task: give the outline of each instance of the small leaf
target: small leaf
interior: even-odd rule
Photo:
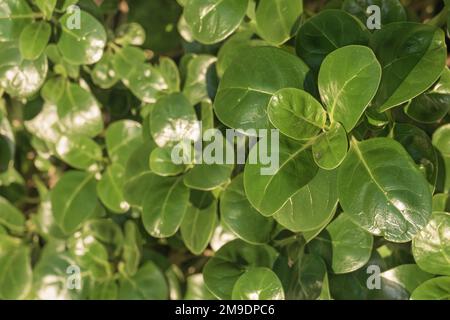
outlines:
[[[318,101],[307,92],[297,89],[286,88],[276,92],[271,99],[268,105],[268,115],[271,123],[285,135],[297,140],[302,140],[309,139],[315,136],[325,125],[327,118],[326,112]]]
[[[171,156],[172,152],[172,148],[167,147],[165,148],[155,148],[150,155],[149,164],[151,171],[161,176],[175,176],[179,174],[184,172],[186,166],[180,165],[174,163]]]
[[[97,143],[91,139],[85,136],[70,136],[62,135],[56,143],[55,148],[57,154],[63,161],[67,163],[71,166],[78,169],[85,169],[92,168],[98,162],[102,160],[102,151],[100,147]]]
[[[121,120],[112,123],[107,129],[105,135],[106,145],[109,156],[112,162],[120,164],[121,166],[125,167],[130,156],[142,143],[142,128],[139,123],[131,120]]]
[[[25,27],[21,33],[19,41],[19,47],[21,54],[24,59],[30,60],[34,60],[40,57],[44,51],[48,43],[50,37],[51,31],[51,27],[49,23],[42,21],[32,23]]]
[[[343,127],[339,122],[334,122],[330,127],[330,128],[321,134],[313,145],[312,150],[314,159],[317,165],[323,169],[328,170],[332,170],[340,166],[344,160],[348,150],[348,144],[347,133]]]
[[[381,68],[374,54],[369,48],[361,46],[348,46],[336,50],[327,56],[324,60],[320,69],[318,83],[320,93],[322,101],[326,105],[331,122],[339,122],[343,125],[347,132],[350,132],[356,125],[376,93],[381,79]]]
[[[125,200],[123,193],[124,177],[124,168],[119,164],[113,162],[107,169],[104,173],[101,179],[97,185],[97,193],[99,198],[106,207],[110,210],[117,213],[124,213],[128,210],[130,206]]]
[[[57,45],[64,58],[72,64],[80,65],[84,64],[85,65],[93,64],[99,61],[103,54],[103,50],[106,44],[107,36],[104,28],[100,22],[90,14],[84,11],[80,11],[80,22],[79,26],[73,25],[72,14],[66,13],[60,20],[62,31],[60,38]]]
[[[0,225],[4,226],[11,231],[17,233],[22,233],[25,229],[25,219],[24,215],[4,198],[0,196]]]

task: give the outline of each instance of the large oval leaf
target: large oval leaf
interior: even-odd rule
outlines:
[[[48,64],[46,55],[42,54],[35,60],[27,60],[23,59],[17,46],[13,43],[2,43],[0,50],[0,87],[4,89],[9,94],[14,97],[25,98],[31,96],[37,92],[44,82],[48,71]]]
[[[153,175],[148,184],[146,195],[143,201],[143,208],[142,217],[144,226],[148,233],[154,237],[161,238],[172,236],[178,229],[181,224],[186,211],[189,199],[189,189],[184,186],[181,178],[172,178]]]
[[[258,5],[255,14],[258,35],[265,40],[275,45],[278,45],[282,44],[291,38],[296,32],[295,27],[303,10],[303,2],[295,0],[261,0]]]
[[[185,19],[195,39],[206,44],[210,44],[219,42],[227,37],[237,29],[245,15],[248,4],[248,0],[187,0],[185,5],[184,14]]]
[[[250,243],[265,243],[269,241],[274,225],[274,221],[261,215],[257,210],[253,208],[247,199],[245,193],[243,179],[243,175],[241,174],[234,178],[221,195],[220,206],[221,219],[229,229],[240,238]]]
[[[415,260],[420,268],[429,273],[443,275],[450,275],[450,265],[449,261],[450,253],[450,239],[449,235],[450,231],[450,214],[444,212],[440,213],[436,212],[433,215],[428,225],[413,238],[412,250]]]
[[[298,32],[296,40],[296,52],[313,70],[318,71],[324,58],[333,51],[339,48],[350,45],[366,45],[369,41],[369,35],[364,25],[351,15],[341,10],[324,10],[306,21],[301,27]]]
[[[95,19],[92,15],[84,11],[80,11],[80,23],[78,27],[73,25],[73,17],[71,13],[65,14],[60,20],[62,28],[62,33],[57,45],[63,56],[66,60],[73,64],[92,64],[98,62],[101,58],[103,54],[103,50],[106,44],[107,36],[104,28],[100,22]]]
[[[76,171],[69,171],[63,175],[51,192],[51,203],[55,220],[65,233],[71,233],[78,229],[83,222],[93,215],[97,207],[96,186],[96,182],[92,174]]]
[[[361,227],[375,235],[382,236],[389,241],[398,242],[407,242],[428,223],[432,207],[430,189],[426,180],[417,168],[411,158],[399,143],[387,138],[375,138],[360,143],[354,141],[349,152],[338,173],[338,188],[340,203],[344,211]]]
[[[342,9],[358,17],[363,24],[366,24],[368,19],[373,13],[367,13],[368,6],[377,5],[380,9],[380,15],[381,21],[380,27],[393,22],[405,21],[407,17],[405,10],[402,4],[399,0],[344,0],[342,7]]]
[[[298,58],[280,49],[268,47],[258,47],[240,51],[241,55],[237,57],[227,69],[220,83],[214,104],[214,108],[217,116],[227,126],[238,129],[268,129],[269,125],[266,108],[273,94],[282,88],[303,88],[308,71],[308,67]]]
[[[352,272],[364,266],[369,260],[371,255],[373,243],[373,237],[368,233],[354,224],[346,214],[342,214],[334,220],[326,229],[326,230],[330,237],[332,249],[332,269],[335,274],[348,273]],[[357,242],[358,246],[354,246]]]
[[[399,22],[387,25],[374,33],[371,41],[371,45],[382,67],[382,77],[380,87],[374,101],[375,105],[380,112],[385,111],[406,102],[422,93],[432,85],[439,77],[444,69],[446,62],[445,34],[442,30],[430,25],[406,22]],[[402,33],[402,37],[397,36]]]
[[[347,132],[350,132],[356,125],[376,93],[381,79],[381,67],[372,51],[365,46],[353,46],[344,47],[336,50],[327,56],[324,60],[320,69],[318,82],[321,98],[327,109],[331,122],[339,122],[343,125]]]
[[[258,159],[257,163],[253,164],[248,161],[245,167],[244,176],[244,183],[245,191],[249,201],[259,212],[265,216],[271,216],[282,207],[291,196],[310,181],[315,175],[318,169],[313,160],[309,145],[303,145],[285,138],[281,138],[279,144],[279,150],[275,150],[277,145],[268,144],[264,145],[264,139],[254,146],[250,152],[249,159]],[[278,167],[274,167],[270,175],[263,175],[263,170],[268,165],[262,164],[256,153],[265,147],[268,148],[268,153],[279,157]]]
[[[321,226],[333,216],[337,207],[338,198],[337,193],[337,170],[331,171],[319,170],[315,177],[305,186],[296,192],[286,203],[280,210],[275,213],[274,217],[281,225],[294,232],[302,232],[315,230]]]

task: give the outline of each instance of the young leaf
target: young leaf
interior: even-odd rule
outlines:
[[[102,24],[90,14],[84,11],[80,11],[80,18],[79,25],[76,25],[71,14],[67,12],[60,20],[62,31],[61,36],[57,45],[64,58],[72,64],[80,65],[84,64],[85,65],[93,64],[99,61],[102,57],[107,38],[105,30]]]
[[[381,79],[381,67],[374,54],[369,48],[361,46],[348,46],[336,50],[327,56],[324,60],[320,69],[318,83],[321,98],[327,109],[331,122],[339,122],[343,125],[347,132],[350,132],[356,125],[376,93]]]
[[[320,168],[327,170],[332,170],[340,166],[346,155],[348,150],[348,144],[347,133],[343,127],[338,121],[331,124],[330,128],[321,134],[314,143],[312,147],[313,156],[316,163]]]
[[[22,30],[19,40],[19,46],[20,52],[23,58],[29,60],[34,60],[40,57],[44,51],[48,43],[50,37],[51,31],[51,27],[49,23],[42,21],[38,22],[35,22],[28,25]]]
[[[187,0],[184,9],[184,16],[188,25],[190,28],[195,39],[206,44],[211,44],[219,42],[226,38],[238,28],[246,12],[248,4],[248,0]]]

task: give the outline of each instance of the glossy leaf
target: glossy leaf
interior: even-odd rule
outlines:
[[[416,262],[421,269],[432,274],[446,275],[450,275],[450,266],[448,258],[450,254],[450,239],[448,235],[450,228],[450,214],[443,212],[441,213],[435,212],[427,226],[423,229],[413,238],[412,251]]]
[[[295,26],[299,18],[303,11],[303,2],[294,0],[262,0],[258,5],[256,11],[256,21],[258,34],[265,40],[276,45],[280,45],[290,39],[295,34],[296,30]]]
[[[297,89],[286,88],[278,91],[273,95],[268,105],[268,116],[271,123],[285,135],[298,140],[310,139],[315,136],[320,130],[324,128],[327,118],[326,112],[318,101],[307,92]]]
[[[142,143],[142,128],[140,124],[131,120],[122,120],[112,123],[107,129],[105,135],[107,151],[113,163],[117,163],[124,167],[133,151],[137,149]]]
[[[208,44],[216,43],[222,41],[238,28],[247,11],[248,0],[188,0],[185,5],[184,10],[184,16],[188,25],[190,28],[195,39],[203,43]]]
[[[161,176],[175,176],[181,173],[185,170],[185,166],[181,164],[175,164],[172,159],[172,148],[167,147],[165,148],[157,148],[153,150],[150,156],[149,160],[149,164],[151,171]]]
[[[71,13],[66,13],[60,20],[62,28],[61,36],[58,42],[58,47],[65,59],[71,63],[76,64],[92,64],[97,62],[101,59],[106,42],[107,37],[104,27],[90,14],[84,11],[80,11],[80,20],[78,26],[73,19]]]
[[[104,205],[110,210],[117,213],[122,213],[127,212],[130,206],[125,200],[123,192],[124,179],[124,175],[125,169],[119,164],[113,162],[106,170],[97,185],[97,193],[99,198]]]
[[[271,175],[262,175],[262,169],[266,169],[267,165],[263,165],[257,156],[258,148],[264,148],[264,139],[255,145],[250,152],[249,158],[257,159],[260,161],[255,164],[247,163],[244,173],[244,183],[245,191],[249,201],[259,212],[265,216],[270,216],[274,214],[301,188],[311,181],[315,175],[318,169],[313,160],[311,152],[308,145],[303,145],[286,139],[282,139],[279,144],[279,150],[275,151],[275,145],[267,144],[268,150],[268,154],[274,153],[278,151],[279,160],[278,167],[273,168]],[[293,179],[294,175],[297,178]]]
[[[351,15],[341,10],[325,10],[306,21],[299,29],[296,40],[296,49],[297,55],[303,59],[313,70],[318,71],[322,62],[328,54],[339,48],[351,45],[367,45],[369,40],[369,35],[363,24]]]
[[[446,57],[444,34],[440,29],[427,25],[408,22],[399,22],[390,24],[375,32],[371,40],[371,45],[382,67],[382,77],[380,86],[374,101],[375,105],[379,111],[385,111],[406,102],[422,93],[432,85],[439,77],[444,69]],[[402,37],[397,37],[398,34],[402,34]]]
[[[259,243],[267,243],[270,239],[271,233],[274,227],[274,221],[261,215],[257,210],[253,208],[247,199],[245,193],[243,179],[243,175],[241,174],[233,179],[232,181],[221,195],[220,202],[220,208],[221,218],[228,228],[240,238],[250,243],[258,244]]]
[[[34,60],[41,56],[45,49],[49,40],[51,32],[51,26],[46,22],[41,21],[29,24],[22,31],[19,40],[19,47],[21,54],[24,59],[30,60]]]
[[[233,300],[284,300],[284,294],[282,284],[274,272],[267,268],[261,267],[248,269],[236,282],[233,288],[232,297]]]
[[[85,136],[75,136],[77,135],[69,136],[63,135],[57,140],[55,147],[57,155],[65,162],[75,168],[80,169],[86,169],[91,168],[96,165],[96,163],[102,160],[102,151],[98,144],[91,139]]]
[[[299,59],[283,50],[267,47],[258,47],[240,51],[241,55],[237,57],[226,71],[220,83],[214,104],[214,108],[217,116],[222,122],[232,128],[245,129],[266,129],[270,127],[266,112],[267,106],[273,94],[281,89],[290,87],[302,89],[308,72],[308,67]]]
[[[332,170],[340,166],[343,161],[344,160],[348,150],[348,144],[347,133],[343,127],[339,122],[334,122],[329,129],[324,131],[316,140],[312,147],[313,156],[316,163],[320,168],[327,170]]]
[[[338,188],[340,204],[345,212],[350,216],[352,220],[364,229],[375,235],[382,236],[389,241],[400,242],[407,242],[427,224],[431,213],[431,196],[428,184],[410,157],[400,144],[386,138],[380,138],[359,142],[353,142],[350,151],[338,172]]]
[[[418,287],[414,291],[411,296],[411,300],[450,300],[450,277],[438,277],[429,280],[425,282]]]
[[[337,170],[331,171],[319,170],[315,177],[305,186],[296,192],[286,203],[280,210],[275,213],[274,217],[279,224],[294,232],[302,232],[315,230],[321,226],[333,216],[336,210],[338,201],[337,188]]]
[[[348,46],[336,50],[327,56],[324,60],[320,69],[318,83],[321,98],[327,109],[331,122],[339,122],[343,125],[347,132],[350,132],[356,125],[376,93],[381,79],[381,68],[374,54],[369,48],[362,46]]]
[[[389,23],[403,21],[407,20],[407,17],[405,9],[402,4],[399,0],[344,0],[342,7],[342,9],[359,18],[363,24],[366,24],[369,17],[370,16],[367,12],[367,8],[372,5],[377,5],[380,9],[381,27]]]
[[[97,207],[96,188],[96,182],[92,174],[76,171],[69,171],[63,175],[51,192],[51,203],[55,220],[58,224],[65,232],[70,233],[79,228],[81,224],[93,215]]]

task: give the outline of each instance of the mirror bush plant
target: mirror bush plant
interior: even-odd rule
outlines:
[[[342,0],[320,1],[280,0],[107,0],[0,0],[0,299],[450,299],[450,72],[447,65],[446,27],[449,2],[431,1],[426,11],[421,0]],[[182,141],[197,134],[199,121],[203,130],[216,128],[224,150],[236,150],[239,141],[248,147],[243,163],[174,163],[172,150]],[[269,144],[269,149],[279,157],[279,164],[269,176],[261,173],[267,163],[250,161],[265,144],[248,132],[267,129],[277,132],[279,145]],[[241,140],[224,140],[226,129],[244,130]]]

